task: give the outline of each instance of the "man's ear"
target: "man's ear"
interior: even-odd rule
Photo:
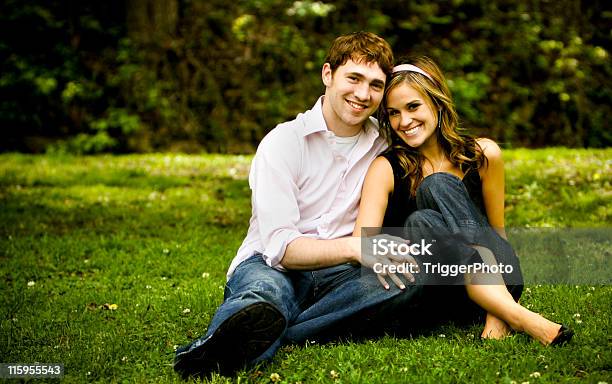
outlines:
[[[322,78],[323,84],[327,87],[331,86],[332,80],[332,71],[331,66],[329,63],[325,63],[322,68]]]

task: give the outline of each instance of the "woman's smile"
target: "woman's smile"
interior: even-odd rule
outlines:
[[[400,132],[404,134],[405,136],[410,137],[417,135],[420,131],[422,126],[422,124],[420,124],[408,129],[400,129]]]

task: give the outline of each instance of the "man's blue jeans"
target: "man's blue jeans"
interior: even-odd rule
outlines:
[[[340,323],[344,331],[362,330],[372,323],[400,320],[421,315],[413,309],[431,299],[419,277],[416,284],[407,284],[405,289],[401,290],[392,284],[388,291],[383,288],[373,272],[367,273],[359,266],[345,264],[313,271],[297,271],[281,272],[267,266],[260,254],[255,254],[237,267],[225,287],[224,301],[215,314],[206,334],[201,340],[209,336],[229,317],[241,309],[255,303],[264,301],[272,304],[285,316],[288,325],[284,335],[254,362],[270,358],[281,345],[287,343],[300,343],[310,339],[318,339],[336,329]],[[462,243],[457,243],[457,249],[463,247],[463,252],[468,255],[476,252],[466,244],[480,244],[492,250],[498,261],[514,265],[518,275],[513,277],[514,282],[522,282],[518,260],[508,243],[492,230],[481,213],[475,208],[461,180],[447,173],[436,173],[426,178],[419,187],[417,193],[417,210],[406,220],[406,227],[412,236],[418,236],[418,228],[441,228],[450,234],[461,234]],[[449,289],[464,297],[466,305],[470,303],[462,286],[450,287],[438,287],[437,291]],[[450,295],[439,294],[430,296],[437,306],[445,306]],[[509,287],[515,298],[519,298],[522,284],[514,284],[514,288]]]

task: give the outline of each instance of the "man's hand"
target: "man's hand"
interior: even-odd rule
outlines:
[[[354,237],[353,244],[359,247],[359,253],[360,257],[357,261],[363,266],[372,269],[385,289],[389,289],[390,287],[386,279],[388,276],[398,288],[405,289],[405,285],[396,273],[402,273],[408,282],[413,283],[415,279],[412,272],[419,273],[419,267],[414,257],[408,254],[404,255],[399,252],[397,246],[400,244],[405,244],[409,242],[401,238],[389,235],[382,234],[370,237]]]

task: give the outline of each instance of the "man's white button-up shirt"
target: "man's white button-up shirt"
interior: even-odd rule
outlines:
[[[358,210],[362,186],[367,169],[376,156],[386,148],[386,142],[379,136],[377,119],[370,118],[366,121],[364,130],[348,159],[336,149],[335,136],[327,127],[322,111],[322,97],[312,109],[298,115],[294,120],[280,124],[267,134],[261,142],[251,165],[249,184],[252,191],[252,214],[247,235],[231,264],[227,274],[228,279],[239,264],[257,252],[261,253],[269,266],[283,271],[281,262],[288,244],[299,237],[309,237],[317,239],[335,239],[352,234]]]

